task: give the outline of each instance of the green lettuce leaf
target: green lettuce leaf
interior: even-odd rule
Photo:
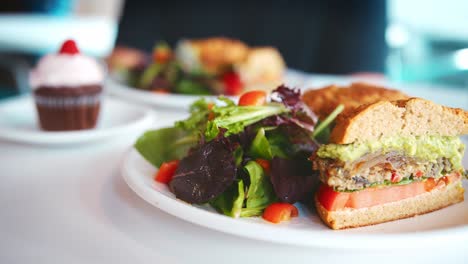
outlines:
[[[322,121],[317,124],[314,131],[312,136],[320,142],[326,144],[324,143],[328,143],[330,135],[332,125],[337,116],[344,110],[344,105],[340,104]]]
[[[209,114],[210,111],[208,106],[212,103],[207,102],[203,97],[194,102],[190,107],[190,111],[191,115],[186,119],[175,123],[175,127],[177,127],[187,131],[190,131],[202,134],[205,129]]]
[[[156,76],[161,72],[163,68],[161,64],[156,63],[152,63],[148,68],[146,68],[142,75],[140,80],[139,87],[143,88],[144,89],[148,89]]]
[[[289,141],[287,137],[282,133],[276,129],[264,128],[263,127],[258,129],[257,133],[250,146],[248,154],[253,158],[260,158],[270,160],[274,157],[279,157],[286,158],[292,151],[292,145]]]
[[[220,195],[210,201],[209,204],[219,212],[230,217],[237,218],[241,216],[241,212],[245,196],[244,189],[244,184],[242,180],[239,180],[233,184],[224,192]]]
[[[226,129],[225,136],[241,133],[246,126],[253,124],[267,117],[288,112],[290,110],[286,109],[282,104],[273,103],[265,106],[238,106],[234,105],[218,106],[213,107],[212,111],[214,112],[215,116],[214,120],[209,121],[205,133],[207,140],[211,140],[217,136],[221,128]]]
[[[243,217],[259,215],[264,211],[262,210],[270,204],[276,201],[277,199],[272,186],[269,180],[265,175],[263,169],[259,164],[254,161],[249,161],[244,168],[248,172],[250,179],[250,184],[246,193],[245,198],[245,208],[242,208],[241,216]]]
[[[241,164],[243,160],[243,156],[244,152],[241,146],[240,146],[235,149],[233,154],[235,159],[235,163],[238,168]]]
[[[286,135],[280,131],[276,129],[276,130],[267,131],[267,138],[270,146],[272,157],[277,157],[286,158],[290,155],[293,155],[292,144]]]
[[[253,161],[249,161],[244,168],[249,176],[250,184],[246,191],[242,180],[238,180],[219,196],[209,202],[209,204],[219,212],[235,218],[244,217],[258,216],[262,214],[264,209],[270,204],[278,200],[277,199],[272,186],[269,180],[265,175],[261,166],[257,163]]]
[[[201,83],[188,79],[182,79],[176,84],[175,89],[176,92],[181,94],[198,95],[210,95],[211,93],[207,86]]]
[[[270,145],[268,140],[265,135],[265,129],[263,128],[259,128],[261,129],[258,129],[257,133],[251,144],[249,151],[249,155],[253,158],[260,158],[270,160],[272,159],[272,153]]]
[[[223,102],[225,107],[229,107],[236,106],[236,103],[232,100],[222,95],[218,97],[218,100],[221,102]]]
[[[156,130],[151,130],[146,132],[141,136],[138,139],[134,146],[137,150],[144,158],[155,166],[158,167],[164,162],[176,159],[180,159],[187,155],[189,149],[197,144],[199,137],[182,129],[174,127],[169,127]]]

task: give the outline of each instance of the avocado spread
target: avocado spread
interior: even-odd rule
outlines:
[[[324,158],[337,159],[346,162],[352,162],[366,154],[379,151],[383,154],[393,151],[398,151],[403,153],[408,156],[419,158],[423,160],[434,162],[439,158],[448,158],[456,170],[462,168],[462,160],[464,149],[464,145],[458,137],[440,136],[417,136],[415,137],[395,137],[385,138],[378,141],[359,142],[355,143],[342,145],[338,144],[332,144],[322,145],[317,152],[317,157]]]

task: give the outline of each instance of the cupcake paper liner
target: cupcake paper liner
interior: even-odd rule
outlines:
[[[102,98],[102,92],[95,94],[71,96],[52,96],[35,94],[34,96],[40,125],[43,130],[54,131],[66,131],[73,130],[90,129],[95,127],[97,122],[100,109],[100,102]]]
[[[102,93],[90,95],[70,96],[62,96],[64,97],[54,96],[34,95],[34,99],[36,104],[41,106],[55,108],[68,108],[78,106],[85,106],[94,105],[100,102],[102,98]]]

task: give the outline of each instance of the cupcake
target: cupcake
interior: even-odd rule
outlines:
[[[31,71],[30,78],[30,84],[34,94],[34,98],[38,114],[40,126],[43,130],[54,131],[60,131],[90,129],[95,127],[97,122],[102,94],[104,75],[104,71],[97,61],[90,57],[81,54],[73,40],[67,40],[63,44],[58,54],[49,54],[41,58],[38,63],[36,68]]]

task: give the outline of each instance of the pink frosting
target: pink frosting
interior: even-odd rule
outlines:
[[[74,87],[78,87],[84,85],[92,85],[101,84],[104,79],[104,72],[101,66],[93,58],[80,54],[68,55],[70,54],[50,54],[41,58],[36,67],[30,74],[29,79],[31,88],[36,89],[41,86],[57,87],[61,86]]]

